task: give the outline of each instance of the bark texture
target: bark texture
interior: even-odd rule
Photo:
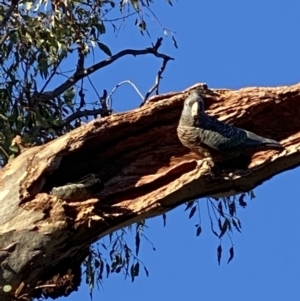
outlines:
[[[138,109],[93,121],[45,145],[27,150],[0,171],[0,198],[1,202],[0,229],[0,300],[9,300],[13,297],[30,297],[35,292],[40,291],[37,286],[45,285],[57,287],[61,284],[62,290],[58,294],[66,294],[75,289],[80,282],[80,264],[86,253],[90,244],[109,233],[139,220],[155,216],[172,209],[185,202],[199,197],[227,195],[249,190],[275,175],[300,164],[300,85],[272,88],[247,88],[236,91],[203,89],[203,95],[208,113],[234,125],[281,142],[285,148],[282,152],[270,151],[258,152],[252,157],[252,161],[248,169],[212,177],[206,160],[201,160],[180,144],[176,134],[176,130],[184,99],[189,91],[200,86],[196,85],[182,92],[155,96]],[[99,175],[103,186],[80,200],[71,199],[63,200],[49,193],[53,187],[58,187],[75,182],[91,172]],[[7,285],[13,287],[7,294],[2,289],[8,289]]]

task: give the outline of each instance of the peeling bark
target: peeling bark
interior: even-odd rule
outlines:
[[[38,285],[58,286],[59,280],[64,284],[63,289],[57,294],[66,294],[77,288],[80,282],[80,264],[87,253],[89,245],[109,233],[139,220],[158,215],[192,199],[213,195],[227,195],[249,190],[275,175],[300,164],[300,83],[295,86],[271,88],[247,88],[236,91],[224,90],[204,90],[202,95],[205,100],[208,113],[222,120],[264,136],[280,141],[285,148],[282,152],[270,151],[259,152],[253,155],[249,169],[235,171],[230,174],[211,175],[207,161],[201,160],[180,144],[176,134],[176,129],[182,107],[183,100],[189,91],[199,86],[194,86],[181,93],[172,93],[152,97],[142,108],[95,120],[47,144],[27,150],[0,171],[0,196],[2,206],[0,216],[0,300],[9,300],[13,296],[19,297],[26,293],[31,297]],[[80,201],[73,199],[63,200],[49,193],[53,187],[58,187],[75,182],[89,173],[96,173],[101,179],[102,187]],[[7,284],[13,288],[9,293],[4,293],[3,288]],[[65,275],[59,268],[65,267]]]

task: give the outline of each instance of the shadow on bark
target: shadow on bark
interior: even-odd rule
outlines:
[[[174,208],[185,202],[199,197],[228,195],[250,190],[275,175],[300,164],[300,83],[295,86],[271,88],[247,88],[236,91],[224,90],[202,90],[208,113],[222,120],[281,142],[285,148],[282,152],[270,151],[259,152],[254,155],[248,169],[236,171],[229,175],[225,173],[212,177],[206,160],[200,160],[180,144],[176,134],[176,129],[182,106],[183,100],[189,91],[200,86],[196,85],[182,92],[155,96],[139,109],[95,120],[45,145],[27,150],[0,171],[0,196],[2,206],[0,222],[0,300],[9,300],[13,297],[38,295],[43,288],[51,290],[54,286],[53,297],[70,293],[78,287],[80,280],[80,264],[86,255],[90,244],[116,230],[140,220],[161,214]],[[101,180],[101,185],[81,199],[61,199],[49,193],[54,187],[60,187],[75,182],[90,173],[95,173]],[[2,290],[7,285],[11,286],[11,290],[6,293]]]

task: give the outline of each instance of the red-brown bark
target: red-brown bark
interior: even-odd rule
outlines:
[[[153,97],[142,108],[93,121],[45,145],[32,148],[24,152],[0,171],[0,196],[2,206],[0,216],[0,286],[11,285],[13,290],[5,294],[0,288],[0,300],[8,300],[12,296],[27,293],[31,295],[37,285],[46,283],[50,275],[54,275],[56,267],[64,265],[71,270],[65,279],[79,274],[78,267],[90,244],[109,233],[139,220],[158,215],[192,199],[213,195],[226,195],[249,190],[275,175],[300,164],[300,83],[294,86],[273,88],[247,88],[236,91],[224,90],[204,90],[203,95],[208,113],[222,120],[281,142],[285,148],[282,152],[270,151],[259,152],[254,155],[248,169],[212,177],[207,162],[199,159],[180,144],[176,134],[176,129],[184,98],[196,85],[181,93],[171,93]],[[103,187],[84,200],[62,200],[49,193],[53,187],[57,187],[71,183],[92,172],[99,174]],[[74,282],[79,283],[79,276]]]

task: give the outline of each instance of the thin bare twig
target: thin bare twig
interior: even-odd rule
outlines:
[[[146,10],[147,8],[155,19],[158,24],[160,25],[164,32],[165,31],[170,32],[172,34],[176,34],[176,32],[165,27],[164,26],[156,15],[153,11],[154,10],[151,10],[149,6],[146,6]]]
[[[98,98],[100,99],[100,96],[97,90],[91,80],[90,77],[87,77],[89,82],[90,83]]]
[[[103,89],[103,94],[104,95],[100,96],[97,90],[94,85],[90,79],[90,77],[87,77],[96,94],[98,98],[100,103],[103,110],[103,113],[101,115],[102,117],[110,115],[110,114],[112,110],[108,109],[107,98],[107,90],[105,89]]]
[[[164,58],[163,61],[162,65],[157,74],[154,85],[152,86],[145,96],[142,103],[141,103],[140,107],[144,105],[146,101],[153,92],[155,89],[158,96],[159,92],[159,87],[160,81],[162,78],[162,73],[163,73],[168,62],[168,61],[172,59],[173,58]]]
[[[112,22],[122,20],[137,14],[136,10],[135,12],[129,14],[125,16],[120,17],[113,19],[102,19],[102,22]]]
[[[127,80],[123,81],[119,83],[115,86],[110,94],[107,99],[107,101],[108,103],[116,89],[120,86],[127,83],[131,85],[132,85],[132,86],[141,98],[144,99],[144,96],[142,94],[131,80]],[[112,101],[110,107],[112,110]]]
[[[42,94],[44,90],[47,86],[55,74],[57,74],[57,70],[59,67],[62,61],[63,57],[62,55],[59,59],[58,63],[55,65],[51,74],[49,77],[46,81],[44,85],[37,95],[38,96],[42,95]],[[50,100],[49,98],[48,100]]]
[[[101,106],[103,107],[101,108],[107,111],[109,111],[108,107],[107,96],[107,90],[105,89],[103,89],[103,94],[100,98],[99,96]]]

